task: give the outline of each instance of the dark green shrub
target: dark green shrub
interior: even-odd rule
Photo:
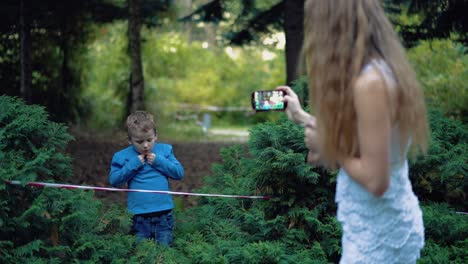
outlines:
[[[305,163],[306,148],[304,144],[302,128],[288,121],[284,117],[278,121],[260,124],[252,128],[248,148],[239,145],[222,150],[223,163],[213,166],[213,175],[206,178],[206,183],[201,192],[214,192],[248,194],[254,192],[272,196],[271,200],[261,201],[209,198],[200,199],[199,206],[188,211],[182,216],[177,235],[177,247],[187,255],[196,257],[195,263],[219,263],[223,260],[234,263],[318,263],[337,262],[340,252],[340,240],[341,232],[338,224],[334,217],[335,208],[334,197],[335,174],[320,168],[311,167]],[[219,261],[209,262],[208,259],[219,259]]]
[[[66,126],[47,121],[47,115],[42,107],[36,106],[27,106],[21,101],[12,97],[0,96],[0,187],[1,193],[0,224],[1,228],[0,235],[2,242],[2,250],[6,261],[12,260],[16,257],[32,256],[34,252],[38,252],[45,243],[39,239],[48,240],[54,227],[50,225],[43,225],[51,215],[46,211],[35,212],[37,217],[46,220],[37,222],[33,219],[30,206],[41,194],[43,190],[37,189],[26,190],[21,187],[5,185],[5,180],[19,180],[23,182],[48,179],[52,180],[71,176],[70,158],[60,153],[72,138],[66,131]],[[42,227],[37,229],[38,225]]]
[[[0,263],[75,263],[79,262],[100,263],[126,263],[130,262],[139,263],[151,256],[160,256],[161,249],[152,243],[152,247],[145,247],[143,243],[137,246],[134,237],[127,235],[130,217],[125,213],[125,208],[111,207],[104,212],[101,202],[94,197],[94,193],[89,191],[70,190],[47,188],[43,189],[24,186],[7,185],[4,180],[17,180],[24,183],[29,181],[66,182],[72,175],[71,160],[63,151],[69,141],[73,139],[67,132],[65,125],[49,122],[47,114],[42,107],[24,104],[21,100],[0,95]]]
[[[205,177],[205,186],[200,190],[206,193],[247,194],[254,193],[270,195],[273,199],[262,201],[210,198],[201,198],[198,207],[188,210],[180,219],[177,242],[177,248],[187,256],[196,256],[193,263],[337,263],[340,255],[340,228],[335,218],[335,173],[319,168],[306,165],[304,161],[306,150],[303,139],[303,129],[293,124],[284,117],[278,121],[260,124],[252,128],[250,139],[247,146],[236,146],[222,150],[223,163],[213,166],[213,175]],[[445,117],[438,111],[430,110],[430,119],[433,137],[428,155],[413,162],[410,173],[416,193],[424,203],[423,209],[426,232],[426,247],[422,253],[421,263],[466,263],[467,236],[466,215],[458,214],[445,203],[437,204],[429,201],[449,202],[451,207],[465,208],[466,172],[466,128],[457,121]],[[304,89],[303,83],[299,82],[299,88]]]
[[[199,191],[206,193],[247,194],[260,194],[272,196],[270,200],[258,200],[200,197],[198,206],[178,213],[174,248],[158,247],[151,240],[136,244],[134,237],[127,235],[130,219],[123,208],[112,207],[106,211],[90,191],[54,189],[43,189],[6,185],[3,180],[19,180],[23,182],[35,180],[63,182],[72,175],[69,156],[62,154],[67,142],[72,139],[63,125],[50,122],[42,107],[28,106],[14,98],[0,97],[0,204],[0,263],[38,263],[285,263],[335,263],[339,261],[341,229],[335,218],[335,173],[305,164],[305,148],[302,128],[289,122],[284,116],[277,121],[260,124],[252,128],[248,146],[238,145],[222,150],[223,162],[213,166],[213,175],[205,177],[205,186]],[[426,233],[426,243],[420,263],[467,263],[467,227],[466,215],[458,214],[452,209],[465,210],[466,172],[466,128],[456,121],[446,118],[438,111],[431,111],[430,116],[433,138],[428,155],[417,160],[411,165],[411,175],[418,197],[422,200]],[[303,82],[298,82],[299,92],[305,87]]]
[[[412,180],[415,192],[422,201],[446,202],[456,209],[465,211],[468,210],[468,205],[466,197],[466,192],[468,188],[468,128],[458,120],[445,117],[442,112],[433,109],[429,111],[429,119],[431,130],[431,141],[427,155],[420,157],[410,165],[410,176]]]
[[[448,39],[435,39],[437,40],[422,41],[415,47],[408,51],[408,56],[413,64],[419,80],[424,88],[425,97],[432,106],[442,109],[446,113],[464,121],[468,121],[468,88],[466,84],[468,80],[468,49],[460,43],[454,42]]]
[[[54,123],[47,120],[48,116],[43,108],[38,106],[27,106],[21,101],[12,97],[0,96],[0,148],[1,152],[0,156],[2,180],[17,180],[28,181],[37,179],[40,180],[48,178],[56,179],[60,177],[69,177],[71,173],[70,158],[60,152],[64,150],[69,141],[73,139],[66,131],[66,127],[60,124]],[[0,185],[2,190],[5,186],[3,181]]]
[[[423,206],[423,210],[426,240],[424,250],[423,248],[421,263],[468,263],[468,223],[466,215],[456,213],[445,204],[430,203]]]

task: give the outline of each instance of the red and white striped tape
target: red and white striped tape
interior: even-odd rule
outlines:
[[[262,199],[267,200],[271,198],[268,196],[257,196],[237,195],[215,194],[183,192],[163,191],[155,190],[132,189],[110,188],[106,187],[88,186],[79,185],[63,184],[56,183],[38,182],[26,182],[25,185],[37,187],[50,187],[54,188],[75,189],[80,189],[102,191],[127,192],[137,192],[148,193],[167,194],[179,195],[194,196],[216,197],[231,198],[257,199]],[[19,181],[5,181],[8,183],[14,185],[24,185]]]

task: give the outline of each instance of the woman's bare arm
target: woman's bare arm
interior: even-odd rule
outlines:
[[[367,72],[357,80],[354,90],[355,106],[357,117],[357,123],[360,157],[345,157],[339,160],[340,164],[350,176],[363,186],[370,192],[377,196],[382,196],[388,188],[390,179],[389,170],[391,119],[392,121],[388,90],[382,77],[375,70]]]

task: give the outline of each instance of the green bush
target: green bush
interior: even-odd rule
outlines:
[[[272,196],[269,200],[235,199],[203,197],[199,199],[198,206],[178,212],[174,248],[157,246],[151,241],[136,243],[134,237],[127,235],[130,219],[124,208],[111,207],[105,211],[100,202],[88,191],[53,189],[38,189],[22,186],[5,185],[4,180],[39,181],[65,181],[71,174],[70,158],[62,153],[67,143],[71,138],[63,125],[49,122],[43,107],[28,106],[18,99],[2,96],[0,100],[0,202],[0,263],[32,262],[37,263],[238,263],[335,263],[339,261],[341,229],[336,219],[334,198],[336,173],[305,164],[306,149],[303,138],[303,129],[287,120],[284,115],[277,121],[259,124],[252,128],[248,145],[237,145],[220,151],[224,162],[213,165],[213,175],[207,176],[200,192],[234,194],[260,194]],[[431,110],[429,115],[432,134],[429,154],[412,162],[410,173],[416,193],[422,203],[426,235],[426,243],[420,263],[467,263],[467,217],[454,211],[466,211],[466,128],[460,122],[446,117],[439,111]],[[296,92],[303,95],[305,83],[301,81],[296,84]]]
[[[468,223],[466,215],[456,213],[445,204],[430,203],[423,206],[423,210],[426,239],[421,258],[420,263],[468,263]]]
[[[205,177],[205,185],[200,191],[207,193],[245,194],[256,193],[271,195],[272,199],[265,201],[261,201],[209,198],[201,198],[198,206],[187,211],[178,217],[181,221],[178,226],[176,245],[183,255],[190,256],[196,255],[194,263],[286,263],[336,263],[340,255],[340,227],[335,218],[335,207],[334,198],[336,173],[319,168],[310,166],[304,163],[306,150],[303,139],[303,129],[291,123],[284,116],[280,120],[256,125],[251,130],[251,135],[247,146],[236,146],[222,150],[223,163],[213,165],[213,175]],[[466,263],[467,236],[466,215],[455,213],[455,209],[466,211],[465,192],[466,188],[466,129],[460,122],[443,116],[440,111],[431,110],[429,116],[432,133],[429,154],[412,162],[410,173],[416,193],[422,202],[422,206],[426,231],[426,246],[422,253],[421,263]],[[300,95],[304,89],[304,81],[296,83],[296,90]]]
[[[189,210],[179,217],[182,221],[179,225],[177,245],[186,255],[195,255],[192,251],[201,252],[207,257],[193,262],[198,263],[210,263],[204,259],[223,259],[230,263],[318,263],[337,262],[340,252],[340,240],[341,232],[335,217],[334,190],[335,174],[305,164],[306,150],[303,139],[303,129],[282,117],[279,121],[260,124],[252,128],[248,149],[240,145],[222,150],[223,163],[213,166],[213,175],[207,177],[202,192],[214,192],[248,194],[254,192],[270,195],[272,199],[265,201],[203,198],[197,207]]]
[[[467,49],[463,45],[447,40],[434,40],[432,41],[423,41],[417,46],[408,51],[408,55],[415,68],[418,78],[421,82],[424,88],[425,95],[431,105],[441,109],[446,113],[461,119],[465,122],[468,115],[468,80],[468,60]]]
[[[48,116],[43,107],[28,105],[16,98],[0,96],[0,263],[75,263],[79,262],[98,263],[128,263],[129,258],[135,264],[151,256],[159,256],[160,248],[154,246],[137,245],[133,236],[127,235],[130,219],[123,208],[112,207],[104,210],[100,201],[95,198],[93,192],[88,191],[47,188],[42,189],[24,186],[9,185],[4,181],[15,180],[25,183],[30,181],[65,182],[72,176],[71,159],[63,153],[68,141],[74,139],[67,133],[65,125],[48,121]]]
[[[445,117],[441,111],[433,109],[429,109],[429,120],[431,131],[431,140],[427,155],[420,157],[410,165],[410,176],[412,180],[414,188],[420,200],[425,201],[446,202],[456,209],[466,211],[468,207],[466,196],[466,191],[468,187],[468,130],[466,126],[459,121],[454,119]]]
[[[68,142],[73,139],[66,131],[66,127],[62,125],[48,121],[48,117],[44,109],[38,106],[27,106],[21,101],[10,97],[0,96],[0,148],[1,152],[0,161],[0,173],[2,176],[2,180],[22,180],[23,181],[49,178],[56,179],[60,177],[69,177],[71,174],[71,169],[70,158],[62,154],[60,151],[64,150]],[[0,189],[4,190],[5,186],[3,181],[0,184]]]

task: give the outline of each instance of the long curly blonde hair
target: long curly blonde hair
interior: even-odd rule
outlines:
[[[339,157],[360,155],[357,140],[356,114],[353,95],[353,86],[363,67],[373,58],[381,58],[387,63],[393,72],[397,85],[396,123],[398,123],[400,131],[401,143],[407,142],[410,137],[414,148],[425,153],[429,134],[426,110],[423,93],[398,37],[378,0],[306,0],[304,15],[304,42],[302,52],[305,58],[312,109],[317,117],[317,124],[320,141],[322,158],[331,167],[335,167],[336,161]]]

